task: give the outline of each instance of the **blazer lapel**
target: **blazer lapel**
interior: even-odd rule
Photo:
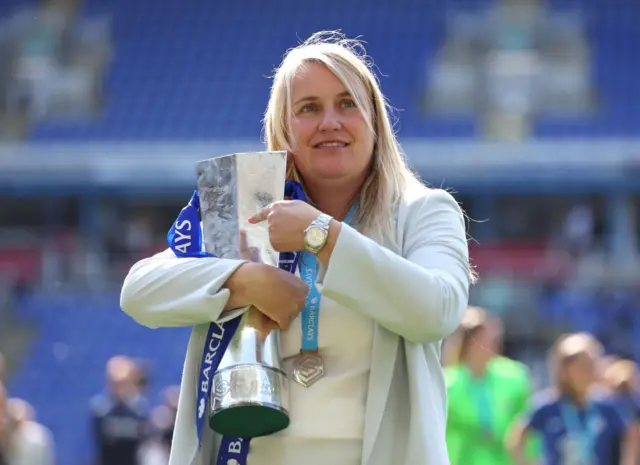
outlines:
[[[372,360],[366,406],[363,446],[362,465],[368,464],[374,447],[383,417],[394,371],[400,337],[376,324],[374,331],[372,353]],[[393,215],[395,235],[395,243],[390,249],[403,256],[404,221],[405,211],[402,201],[394,206],[392,215]]]
[[[374,331],[372,353],[372,360],[366,405],[363,445],[362,465],[367,464],[371,456],[386,407],[386,403],[392,380],[393,373],[396,360],[399,337],[376,324]]]

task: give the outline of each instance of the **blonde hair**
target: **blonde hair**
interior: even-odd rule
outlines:
[[[290,153],[294,152],[295,143],[292,139],[291,127],[292,111],[291,95],[293,78],[307,63],[314,62],[323,64],[338,77],[354,99],[375,139],[371,169],[362,187],[356,219],[359,231],[395,241],[393,209],[407,188],[426,188],[410,169],[394,133],[390,117],[390,106],[381,91],[377,77],[372,70],[373,65],[360,41],[347,38],[337,31],[322,31],[314,34],[300,45],[289,50],[285,55],[282,62],[275,72],[264,120],[264,135],[268,150],[285,150]],[[295,165],[289,155],[287,174],[287,179],[297,181],[304,185]]]
[[[633,361],[627,360],[616,360],[607,367],[604,373],[604,378],[609,387],[615,391],[630,392],[632,391],[638,377],[638,367]]]
[[[552,375],[555,380],[557,388],[562,392],[567,392],[571,393],[571,387],[566,376],[566,369],[574,360],[584,357],[588,357],[595,362],[602,356],[603,351],[602,346],[596,338],[589,333],[582,332],[561,335],[551,349],[550,354],[549,363]]]
[[[553,351],[558,362],[563,362],[581,355],[587,355],[594,359],[600,357],[602,353],[602,346],[594,336],[589,333],[583,332],[566,334],[559,337],[555,344]]]
[[[131,381],[133,377],[136,374],[133,360],[125,356],[118,355],[108,359],[106,370],[109,381],[116,383]]]
[[[448,346],[446,350],[446,356],[445,365],[463,363],[466,359],[467,355],[472,343],[480,331],[487,329],[492,322],[491,318],[483,308],[475,306],[469,306],[466,311],[460,324],[453,336],[448,342]],[[484,346],[481,350],[487,350]]]

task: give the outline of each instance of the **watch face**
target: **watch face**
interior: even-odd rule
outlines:
[[[318,247],[322,246],[326,238],[327,234],[325,230],[319,227],[313,227],[308,230],[305,238],[307,243],[311,247]]]

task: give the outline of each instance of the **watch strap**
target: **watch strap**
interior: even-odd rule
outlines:
[[[318,226],[325,230],[326,231],[328,231],[330,223],[333,218],[331,216],[324,213],[322,213],[310,224],[310,228],[312,226]]]

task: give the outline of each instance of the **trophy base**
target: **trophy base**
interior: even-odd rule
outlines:
[[[230,437],[251,438],[264,436],[272,434],[282,430],[289,426],[290,420],[287,412],[283,409],[275,405],[268,405],[249,404],[245,405],[239,405],[214,413],[210,417],[210,427],[217,433],[221,435]]]
[[[226,436],[245,438],[259,437],[275,433],[288,427],[290,422],[287,408],[289,396],[288,378],[282,371],[268,366],[257,364],[243,364],[232,366],[216,372],[213,378],[213,391],[211,399],[211,411],[209,419],[209,425],[216,433]]]

